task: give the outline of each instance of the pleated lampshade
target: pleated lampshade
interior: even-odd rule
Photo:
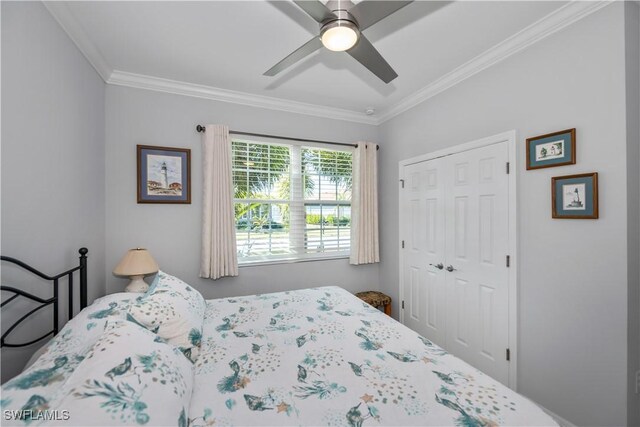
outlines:
[[[130,249],[124,256],[113,271],[113,274],[120,276],[129,276],[146,275],[155,273],[160,269],[157,263],[146,249],[142,248],[136,248],[134,249]]]

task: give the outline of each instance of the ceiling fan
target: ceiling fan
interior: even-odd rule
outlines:
[[[393,69],[361,32],[412,2],[395,0],[389,1],[365,0],[355,4],[348,0],[330,0],[326,5],[318,0],[294,0],[294,2],[316,21],[320,24],[320,36],[313,38],[265,72],[265,76],[273,76],[299,61],[324,46],[328,49],[334,51],[345,51],[383,81],[388,84],[398,76]]]

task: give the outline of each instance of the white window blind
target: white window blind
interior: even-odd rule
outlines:
[[[241,264],[286,260],[298,260],[349,256],[350,243],[352,170],[352,150],[339,150],[305,146],[301,144],[285,144],[238,140],[232,140],[234,198],[238,259]]]

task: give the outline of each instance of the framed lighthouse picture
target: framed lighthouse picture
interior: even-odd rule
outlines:
[[[190,168],[190,149],[137,145],[137,203],[191,204]]]
[[[562,176],[552,178],[552,217],[559,219],[597,219],[599,215],[598,206],[598,174],[594,172],[582,174]]]

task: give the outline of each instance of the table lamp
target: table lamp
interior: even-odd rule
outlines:
[[[113,274],[119,276],[129,276],[130,282],[125,289],[126,292],[146,292],[148,289],[148,285],[143,279],[145,275],[156,273],[159,269],[158,265],[149,252],[143,248],[135,248],[128,251],[113,271]]]

